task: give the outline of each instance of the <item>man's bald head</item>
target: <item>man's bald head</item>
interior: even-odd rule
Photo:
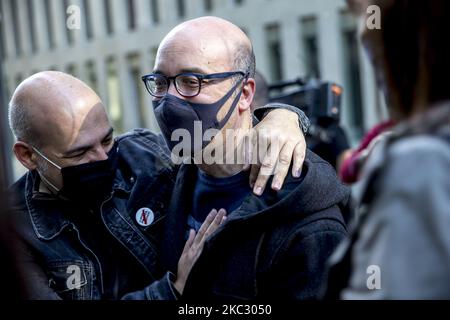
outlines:
[[[81,81],[67,74],[51,71],[44,71],[31,76],[22,82],[15,91],[9,104],[9,119],[11,128],[17,139],[12,149],[16,157],[28,170],[37,170],[44,182],[41,186],[43,191],[48,190],[59,191],[63,185],[63,180],[60,168],[64,168],[107,159],[107,155],[113,144],[113,131],[104,107],[100,99],[94,91]]]
[[[72,143],[75,138],[75,131],[79,130],[88,114],[95,107],[101,105],[101,101],[97,94],[84,83],[78,79],[72,76],[61,72],[51,71],[45,71],[33,75],[26,79],[18,86],[13,95],[9,104],[9,121],[11,129],[18,140],[40,147],[50,141],[44,141],[44,137],[50,138],[60,136],[66,139],[62,142],[68,144]]]
[[[191,20],[183,23],[172,29],[162,41],[158,51],[159,55],[163,53],[168,49],[172,50],[175,43],[181,50],[193,48],[194,46],[203,53],[207,51],[211,55],[223,59],[228,59],[228,63],[233,69],[249,73],[249,77],[253,78],[255,73],[255,58],[251,42],[245,33],[240,28],[228,21],[217,17],[203,17]]]

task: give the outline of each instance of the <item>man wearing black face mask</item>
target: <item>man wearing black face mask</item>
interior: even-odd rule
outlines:
[[[115,172],[117,166],[118,146],[115,142],[107,154],[107,159],[79,165],[65,167],[63,168],[51,160],[36,148],[32,147],[35,152],[51,165],[60,170],[64,186],[60,189],[55,186],[50,180],[46,178],[44,173],[37,169],[41,179],[61,198],[71,201],[79,201],[80,204],[89,207],[96,207],[106,196],[111,190]]]
[[[314,299],[319,297],[326,282],[325,261],[333,250],[346,235],[346,227],[342,213],[349,199],[349,190],[339,182],[332,167],[314,154],[308,152],[303,170],[287,176],[284,189],[252,192],[247,182],[249,175],[239,157],[245,149],[245,139],[254,128],[250,108],[255,90],[255,59],[250,39],[234,24],[216,17],[203,17],[179,24],[163,40],[158,49],[153,73],[143,77],[147,90],[154,98],[155,115],[173,154],[179,144],[185,147],[185,163],[179,169],[167,217],[167,229],[162,254],[168,270],[175,270],[188,230],[198,230],[205,219],[209,208],[218,206],[227,209],[227,220],[208,241],[202,253],[189,275],[183,295],[188,300],[208,300],[301,299]],[[195,139],[187,144],[179,137]],[[270,145],[277,150],[275,141]],[[288,160],[282,157],[279,162]]]

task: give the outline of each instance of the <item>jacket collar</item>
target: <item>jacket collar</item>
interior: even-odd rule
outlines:
[[[225,227],[256,219],[272,224],[276,221],[293,218],[299,219],[299,215],[306,216],[335,204],[348,197],[348,190],[344,188],[337,188],[333,190],[327,190],[317,191],[320,187],[312,191],[311,186],[318,185],[319,182],[328,183],[321,175],[321,171],[325,171],[329,166],[321,159],[308,152],[309,157],[305,160],[303,169],[305,174],[302,182],[290,175],[286,178],[284,186],[280,191],[276,192],[267,187],[263,195],[259,197],[251,193],[245,198],[241,206],[233,212],[228,214],[227,222]],[[194,165],[182,165],[179,169],[168,213],[166,227],[163,255],[169,269],[176,270],[177,260],[181,254],[185,240],[186,222],[189,211],[192,206],[192,196],[198,168]],[[330,203],[318,203],[317,198],[317,192],[322,192],[321,196]],[[266,185],[270,186],[271,181]]]
[[[34,230],[38,238],[42,240],[51,240],[56,237],[68,226],[72,224],[66,217],[69,212],[74,209],[68,200],[64,200],[59,198],[55,195],[43,193],[39,191],[39,186],[41,182],[39,175],[36,171],[29,171],[26,175],[24,196],[27,210]],[[113,186],[113,193],[120,192],[130,193],[134,182],[134,178],[125,179],[118,169]]]
[[[71,223],[64,217],[64,213],[60,209],[65,206],[60,206],[62,200],[58,199],[56,196],[39,192],[40,179],[38,173],[35,171],[30,171],[26,174],[25,189],[25,202],[33,228],[38,238],[42,240],[50,240],[60,234],[64,228]]]

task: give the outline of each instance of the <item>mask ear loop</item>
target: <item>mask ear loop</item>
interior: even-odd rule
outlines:
[[[62,168],[51,160],[49,159],[38,150],[34,147],[32,145],[32,149],[37,153],[43,158],[54,166],[58,169],[61,170]]]
[[[38,172],[41,179],[52,188],[56,191],[57,194],[60,190],[59,188],[58,188],[45,177],[40,171],[41,170],[37,170],[37,172]]]
[[[234,100],[228,112],[225,116],[220,122],[216,120],[216,125],[220,126],[218,127],[223,127],[228,121],[233,113],[241,97],[244,88],[247,83],[249,75],[248,72],[243,79],[241,81],[242,87],[240,91]],[[231,93],[232,94],[236,89],[239,85],[241,83],[237,83],[235,87],[232,88]]]
[[[58,188],[52,183],[41,173],[39,169],[36,169],[39,174],[40,178],[47,184],[52,188],[58,193],[61,190]],[[32,148],[36,153],[54,166],[58,169],[61,170],[61,167],[49,159],[38,150],[34,147],[32,145]]]

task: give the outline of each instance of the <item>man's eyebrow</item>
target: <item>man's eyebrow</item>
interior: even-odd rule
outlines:
[[[193,73],[206,74],[206,72],[200,68],[186,68],[184,69],[180,69],[181,73]]]
[[[110,129],[109,127],[108,133],[104,135],[103,139],[101,140],[104,141],[108,139],[113,137],[112,136],[114,132],[114,128],[112,126]]]
[[[109,138],[110,138],[110,135],[111,137],[114,131],[114,130],[111,126],[110,129],[109,129],[107,134],[106,134],[102,140],[103,141]]]
[[[63,154],[63,157],[66,158],[78,153],[89,150],[89,149],[93,147],[93,145],[82,145],[69,150]],[[101,140],[102,142],[109,138],[113,133],[114,131],[115,130],[111,127]]]
[[[194,73],[203,74],[207,74],[207,72],[204,72],[206,71],[202,69],[197,67],[194,67],[190,68],[184,68],[179,70],[179,73]],[[166,74],[160,70],[156,69],[152,71],[152,73],[157,74]]]

